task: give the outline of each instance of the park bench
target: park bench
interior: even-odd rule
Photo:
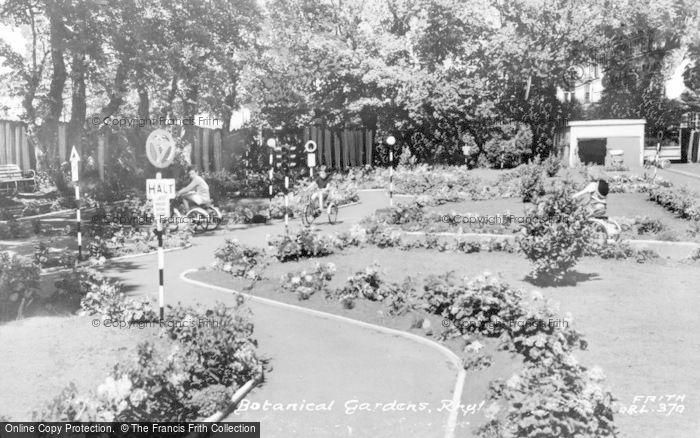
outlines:
[[[0,167],[0,193],[8,194],[17,193],[22,189],[25,191],[35,191],[36,185],[35,172],[32,170],[22,171],[17,164],[2,164]]]

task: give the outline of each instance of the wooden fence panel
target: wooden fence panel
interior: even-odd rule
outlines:
[[[222,166],[222,134],[221,130],[216,130],[213,134],[213,149],[214,167],[215,171],[221,171],[223,167]]]
[[[14,126],[15,133],[14,140],[14,152],[13,156],[14,164],[17,164],[21,169],[21,146],[23,131],[22,127],[19,123]]]
[[[324,135],[324,139],[323,143],[324,147],[325,162],[324,163],[327,167],[331,168],[333,167],[332,152],[332,139],[330,130],[326,129],[322,131]]]
[[[201,150],[200,129],[194,128],[192,133],[193,139],[193,155],[194,153],[193,161],[195,168],[201,171],[202,167],[201,156]]]
[[[203,167],[204,171],[208,171],[212,169],[210,169],[209,153],[210,141],[210,135],[211,129],[202,129],[202,146],[203,158],[202,156],[203,163]]]
[[[5,131],[6,127],[9,127],[9,123],[0,123],[0,164],[7,164],[6,157],[6,150],[7,148],[5,144]]]
[[[366,129],[365,134],[365,146],[366,150],[365,159],[365,164],[367,164],[372,165],[373,157],[372,158],[373,146],[373,136],[371,131]]]
[[[5,161],[8,165],[13,163],[12,156],[12,151],[14,143],[14,136],[13,127],[11,124],[6,127],[5,134],[6,134],[6,138],[5,145],[6,143],[5,155]]]
[[[22,170],[28,170],[34,167],[31,159],[28,141],[28,137],[25,130],[23,128],[22,133],[23,133],[21,146],[22,152]]]

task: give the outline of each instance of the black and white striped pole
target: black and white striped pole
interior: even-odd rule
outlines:
[[[164,261],[163,238],[163,231],[162,222],[156,214],[156,232],[158,240],[158,246],[157,253],[158,259],[159,281],[158,291],[159,299],[159,311],[160,321],[163,321],[164,317]],[[158,180],[162,179],[162,174],[158,171],[155,176]]]
[[[285,193],[285,213],[284,217],[285,223],[285,231],[287,235],[288,233],[288,216],[289,198],[288,200],[289,192],[289,178],[287,174],[286,173],[284,177]]]
[[[72,181],[74,182],[76,203],[76,226],[77,232],[78,254],[78,261],[82,261],[82,244],[81,221],[80,195],[79,184],[79,164],[80,158],[75,146],[73,146],[70,158],[71,165]]]
[[[393,149],[396,141],[394,136],[390,136],[386,138],[386,142],[389,147],[389,153],[390,175],[389,186],[390,206],[393,206],[393,161],[394,163]]]
[[[271,138],[267,140],[267,145],[269,149],[269,166],[270,164],[269,173],[269,217],[271,220],[272,209],[273,187],[273,180],[274,176],[273,172],[274,166],[274,152],[276,145],[275,139]]]
[[[170,200],[176,197],[176,187],[175,178],[163,179],[161,172],[156,172],[155,179],[146,179],[146,195],[152,202],[154,217],[156,221],[156,234],[158,241],[157,255],[158,259],[158,281],[159,313],[160,321],[164,321],[164,278],[163,219],[169,218],[171,214],[170,207]],[[162,129],[158,129],[151,132],[146,141],[146,155],[151,164],[158,169],[164,169],[171,165],[175,157],[176,149],[174,140],[170,132]]]

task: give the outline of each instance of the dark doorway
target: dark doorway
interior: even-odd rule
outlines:
[[[598,138],[596,139],[578,139],[578,155],[581,162],[585,164],[605,165],[605,160],[607,148],[607,138]]]

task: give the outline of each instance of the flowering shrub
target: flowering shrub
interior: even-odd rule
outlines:
[[[281,278],[281,286],[284,291],[296,293],[299,300],[306,300],[312,295],[317,292],[325,291],[328,283],[332,278],[336,271],[336,266],[332,263],[328,263],[323,265],[316,263],[314,269],[309,271],[304,270],[300,272],[294,272],[288,273]]]
[[[380,248],[395,247],[400,245],[401,241],[401,232],[394,229],[387,225],[381,224],[373,224],[366,229],[367,233],[367,242],[377,246]]]
[[[374,215],[375,220],[378,222],[385,222],[394,225],[400,224],[421,223],[425,215],[425,214],[422,204],[415,202],[405,204],[401,203],[396,206],[377,210]],[[367,220],[371,220],[371,218],[367,218]]]
[[[335,291],[329,292],[328,296],[338,299],[346,309],[353,308],[355,304],[355,300],[359,298],[367,299],[371,301],[380,301],[384,299],[384,295],[381,290],[384,282],[380,275],[379,267],[376,263],[360,271],[356,272],[353,276],[349,277],[346,284],[341,288]]]
[[[172,342],[169,354],[165,355],[157,351],[153,343],[146,342],[139,345],[135,359],[132,363],[118,364],[96,391],[86,396],[79,395],[74,385],[68,387],[40,413],[33,416],[44,421],[188,421],[200,420],[223,408],[236,390],[250,379],[261,379],[265,362],[257,356],[256,341],[252,338],[253,326],[248,320],[249,315],[241,307],[243,300],[241,296],[234,307],[227,307],[220,303],[213,309],[204,312],[193,308],[170,307],[168,313],[178,324],[167,324],[164,333]]]
[[[503,400],[508,406],[502,410],[496,401],[488,411],[489,422],[480,428],[477,433],[480,438],[512,438],[528,436],[602,437],[618,436],[613,421],[613,398],[610,392],[602,388],[603,373],[598,367],[590,370],[577,364],[575,358],[571,357],[553,367],[537,364],[529,364],[506,381],[499,380],[491,384],[489,399],[494,400]]]
[[[487,273],[474,279],[458,278],[453,272],[438,276],[432,276],[427,279],[418,305],[424,311],[441,316],[452,323],[442,336],[449,337],[461,336],[470,340],[465,350],[468,355],[464,364],[470,368],[488,366],[490,359],[479,354],[482,344],[471,336],[499,338],[501,350],[517,353],[524,360],[524,368],[505,383],[499,380],[491,383],[489,399],[506,402],[508,408],[501,413],[498,404],[489,409],[490,421],[479,430],[479,436],[492,438],[530,436],[585,436],[598,437],[615,435],[612,420],[612,396],[600,386],[603,372],[596,368],[589,371],[578,365],[573,353],[576,348],[586,349],[586,344],[579,333],[569,328],[570,318],[558,318],[548,303],[537,306],[526,304],[523,292],[512,288]],[[535,300],[541,300],[541,294],[532,294]]]
[[[40,266],[33,262],[31,259],[5,252],[0,252],[0,321],[8,320],[13,317],[21,318],[26,307],[35,299],[35,295],[39,287],[39,276]]]
[[[521,251],[534,265],[534,269],[531,274],[534,279],[541,280],[550,280],[555,283],[562,281],[566,275],[573,267],[578,259],[583,256],[592,236],[584,206],[571,197],[572,193],[570,184],[556,184],[551,194],[541,198],[537,206],[530,211],[524,229],[525,235],[518,236],[517,241]]]
[[[367,230],[358,224],[354,224],[351,228],[349,232],[344,232],[337,235],[341,247],[355,246],[359,246],[367,242],[368,239]]]
[[[658,188],[671,187],[672,184],[660,177],[654,177],[645,173],[641,176],[632,174],[618,174],[608,175],[607,178],[610,193],[646,193]],[[597,177],[592,174],[587,174],[586,177],[589,182],[595,181]]]
[[[655,234],[663,231],[666,227],[660,219],[656,218],[644,217],[636,220],[635,223],[637,226],[637,233],[640,235],[651,234]]]
[[[260,275],[267,263],[267,259],[262,251],[258,248],[240,244],[237,239],[227,239],[222,247],[218,248],[215,253],[215,259],[214,266],[218,269],[231,274],[237,277],[245,277],[254,280],[261,278]]]
[[[92,315],[97,314],[101,315],[103,320],[144,321],[152,321],[156,320],[156,314],[148,300],[144,299],[139,300],[126,297],[119,283],[113,282],[92,267],[77,267],[69,272],[62,274],[60,278],[55,284],[57,291],[53,298],[54,302],[67,306],[71,309],[80,308],[83,315]]]
[[[650,200],[654,201],[668,210],[677,214],[682,218],[696,221],[700,221],[700,204],[697,200],[700,196],[685,187],[678,189],[659,187],[654,187],[649,190],[649,194]]]
[[[523,202],[530,202],[545,194],[543,179],[543,167],[536,163],[524,165],[517,168],[516,171],[520,178],[520,192]]]
[[[97,221],[86,227],[86,247],[88,255],[95,258],[109,258],[132,254],[148,252],[156,250],[158,246],[158,241],[155,232],[155,225],[149,226],[141,225],[137,222],[122,224],[112,222],[104,223]],[[172,230],[168,227],[164,226],[163,248],[176,248],[189,246],[192,236],[192,229],[184,223],[176,230]],[[127,209],[125,214],[130,214]]]
[[[607,243],[602,245],[592,242],[586,250],[586,255],[594,256],[598,256],[604,259],[634,259],[639,263],[644,263],[659,259],[660,257],[658,253],[651,249],[637,249],[625,242]]]
[[[327,235],[321,235],[307,228],[302,228],[293,235],[281,235],[268,241],[268,245],[273,247],[275,252],[275,257],[281,262],[285,262],[291,260],[296,260],[307,257],[321,257],[332,254],[334,251],[342,242]]]
[[[555,177],[558,173],[562,166],[562,162],[560,158],[554,155],[551,155],[545,159],[542,163],[543,168],[545,172],[548,177]]]

